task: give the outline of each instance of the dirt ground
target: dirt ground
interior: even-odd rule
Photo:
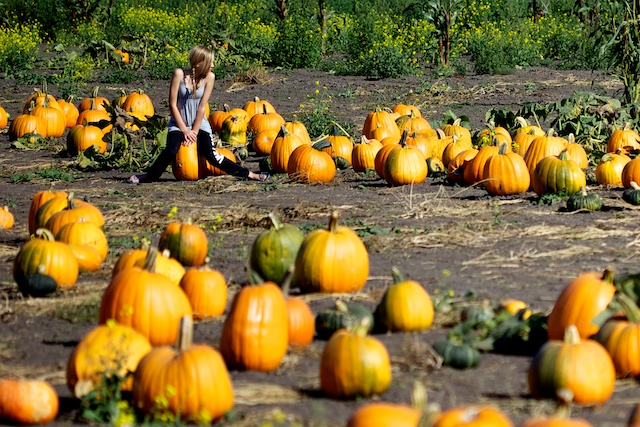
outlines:
[[[361,293],[339,296],[356,300],[374,309],[391,277],[391,266],[398,266],[407,277],[421,282],[434,298],[451,290],[460,301],[470,291],[476,301],[511,297],[526,301],[535,312],[548,313],[562,288],[580,273],[612,267],[618,273],[638,273],[637,258],[640,251],[640,212],[620,201],[622,190],[591,186],[604,200],[604,210],[592,213],[567,213],[562,201],[540,206],[534,193],[505,198],[491,197],[482,189],[453,186],[443,179],[428,179],[421,185],[390,188],[381,178],[341,170],[330,185],[307,185],[290,182],[286,176],[275,175],[264,185],[229,177],[212,177],[196,182],[178,182],[167,172],[161,182],[135,186],[126,183],[127,172],[76,173],[73,182],[55,182],[55,189],[71,191],[97,205],[104,212],[111,253],[100,271],[81,274],[75,289],[46,298],[22,298],[11,276],[13,259],[28,237],[27,218],[32,195],[51,186],[49,180],[38,179],[12,184],[12,176],[47,167],[67,168],[74,160],[57,156],[55,150],[21,151],[10,149],[7,132],[0,134],[0,204],[9,205],[17,220],[13,230],[0,230],[0,378],[18,377],[45,378],[53,384],[61,397],[61,412],[54,424],[62,426],[81,424],[78,401],[73,400],[65,384],[65,368],[69,355],[80,339],[97,324],[97,307],[118,255],[134,245],[133,237],[146,237],[156,244],[173,206],[178,208],[174,220],[191,219],[207,229],[212,265],[226,276],[230,290],[229,301],[245,277],[244,267],[250,246],[257,235],[268,226],[268,212],[276,212],[281,219],[305,229],[326,225],[331,211],[339,210],[341,223],[359,231],[371,257],[369,280]],[[497,105],[515,110],[526,101],[554,102],[581,90],[613,95],[620,86],[608,76],[587,71],[559,71],[541,67],[516,70],[513,75],[495,76],[414,77],[403,79],[369,80],[358,77],[341,77],[314,70],[274,71],[260,84],[244,84],[220,78],[210,102],[214,108],[224,103],[237,108],[256,96],[270,101],[282,116],[289,119],[319,86],[331,94],[330,109],[361,126],[368,112],[377,106],[392,107],[399,102],[417,105],[428,119],[440,119],[446,109],[470,117],[474,130],[483,127],[485,111]],[[430,400],[444,407],[483,402],[504,410],[518,426],[525,418],[552,411],[554,403],[530,398],[526,373],[532,357],[483,353],[481,367],[464,371],[435,366],[428,346],[445,335],[453,319],[437,312],[434,326],[424,333],[375,335],[389,350],[393,365],[393,385],[378,400],[409,403],[411,386],[416,378],[426,384]],[[315,340],[306,350],[291,350],[278,370],[268,373],[231,371],[237,404],[221,426],[292,425],[317,426],[344,425],[352,412],[370,399],[341,401],[327,398],[319,389],[319,360],[325,341]],[[634,405],[640,401],[638,383],[633,380],[619,380],[612,400],[596,408],[575,407],[573,413],[600,427],[623,425]],[[33,88],[0,79],[0,104],[15,118]],[[159,114],[167,114],[168,80],[135,82],[124,89],[144,89],[151,97]],[[195,340],[218,347],[223,319],[196,323]],[[338,295],[303,295],[315,313],[331,305]],[[111,100],[119,93],[120,86],[103,84],[100,94]],[[257,171],[259,158],[249,157],[245,164]]]

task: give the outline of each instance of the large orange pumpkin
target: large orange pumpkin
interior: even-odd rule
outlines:
[[[294,149],[289,158],[287,169],[288,176],[295,180],[310,183],[328,183],[332,181],[335,176],[337,168],[333,159],[323,148],[331,145],[328,141],[322,140],[313,145],[303,144]]]
[[[192,306],[194,319],[199,320],[222,315],[226,309],[227,297],[227,284],[225,279],[221,272],[211,268],[206,263],[205,265],[188,269],[183,276],[180,282],[180,286],[184,291],[188,298]]]
[[[8,421],[13,424],[23,425],[46,424],[54,420],[58,414],[59,404],[59,398],[57,392],[48,382],[38,380],[0,379],[0,420]]]

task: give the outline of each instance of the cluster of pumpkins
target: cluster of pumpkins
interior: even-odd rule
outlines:
[[[107,144],[103,137],[112,130],[112,125],[98,126],[101,121],[111,122],[112,117],[104,106],[120,107],[128,114],[142,121],[146,120],[156,113],[150,97],[141,90],[133,91],[128,94],[124,92],[112,101],[98,95],[99,87],[95,87],[91,96],[85,98],[76,106],[73,101],[73,96],[66,99],[57,99],[47,91],[46,81],[40,89],[35,90],[33,94],[26,100],[21,114],[11,120],[9,124],[9,136],[12,141],[21,138],[28,138],[31,142],[40,138],[53,137],[58,138],[64,136],[65,130],[69,129],[67,136],[67,150],[70,155],[75,155],[93,146],[97,146],[100,153],[106,153]],[[9,118],[5,110],[0,108],[0,128],[6,127]],[[127,122],[128,126],[135,130],[135,125]]]

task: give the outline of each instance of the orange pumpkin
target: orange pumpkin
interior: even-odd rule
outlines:
[[[596,405],[605,403],[613,394],[616,376],[614,364],[606,349],[597,341],[589,339],[582,339],[575,325],[569,325],[562,340],[550,339],[538,350],[529,368],[528,381],[531,393],[535,398],[557,398],[557,391],[562,388],[570,390],[573,394],[575,403],[586,405]]]
[[[266,156],[270,155],[271,150],[274,143],[280,131],[276,129],[270,129],[264,131],[258,132],[254,137],[252,144],[252,148],[255,153],[259,156]]]
[[[203,161],[208,171],[211,175],[216,176],[226,175],[227,173],[222,170],[216,166],[212,165],[205,159],[201,157],[200,161]],[[237,160],[234,152],[229,149],[221,147],[216,147],[216,151],[232,162],[237,163]]]
[[[235,295],[227,317],[224,323],[220,343],[220,349],[225,361],[229,367],[246,370],[267,371],[273,371],[279,366],[286,353],[288,344],[288,317],[285,299],[281,289],[274,282],[265,282],[257,284],[249,284],[241,288]]]
[[[151,117],[155,115],[155,109],[152,101],[148,95],[141,89],[137,91],[132,91],[127,97],[123,104],[122,108],[127,112],[139,113],[145,117]]]
[[[40,207],[49,200],[55,197],[64,197],[65,199],[69,196],[66,192],[62,191],[55,191],[51,190],[45,190],[37,192],[33,197],[30,206],[28,220],[29,233],[33,234],[36,230],[38,228],[35,222],[36,215]]]
[[[598,164],[595,171],[596,181],[602,185],[623,186],[622,177],[622,173],[626,164],[631,161],[631,158],[625,154],[617,153],[607,153],[603,155]]]
[[[246,102],[242,109],[247,112],[247,121],[249,121],[254,115],[258,114],[276,112],[276,110],[272,104],[269,101],[260,99],[257,95],[254,99]]]
[[[95,86],[93,90],[91,96],[83,99],[79,104],[78,109],[80,113],[86,110],[93,110],[106,111],[105,105],[110,106],[110,101],[105,98],[98,95],[99,90],[99,86]]]
[[[630,161],[625,164],[621,174],[622,187],[626,188],[631,188],[631,182],[640,182],[640,158],[636,157]]]
[[[269,111],[266,107],[263,111],[252,116],[247,123],[246,132],[251,135],[254,135],[261,131],[271,129],[279,129],[286,123],[285,119],[278,113],[274,111]]]
[[[5,379],[0,381],[0,419],[7,421],[13,424],[30,425],[37,424],[46,424],[54,420],[58,414],[59,404],[59,398],[57,393],[53,387],[47,382],[39,380],[29,380]]]
[[[382,148],[382,144],[377,139],[370,139],[363,135],[362,134],[360,142],[355,144],[352,150],[352,166],[355,172],[363,172],[368,169],[375,169],[375,158],[378,151]]]
[[[484,166],[483,177],[484,182],[483,185],[489,194],[494,195],[510,195],[522,193],[527,191],[530,185],[530,176],[524,160],[519,154],[512,152],[506,152],[507,143],[503,143],[500,148],[497,154],[488,159]]]
[[[623,128],[614,130],[607,141],[606,153],[614,153],[621,148],[630,151],[640,148],[640,135],[635,130],[630,128],[629,124],[625,124]]]
[[[434,419],[433,427],[463,427],[467,426],[472,427],[514,427],[513,422],[501,411],[493,407],[481,405],[469,405],[450,408],[444,411]]]
[[[460,184],[464,183],[464,170],[470,162],[478,153],[477,149],[472,148],[461,152],[448,163],[447,168],[447,174],[450,181],[454,183]]]
[[[289,160],[291,155],[295,149],[304,144],[304,142],[296,135],[289,132],[283,124],[280,131],[280,132],[274,141],[270,154],[271,164],[274,171],[280,173],[287,173]]]
[[[88,246],[96,250],[102,263],[106,259],[108,252],[108,242],[105,234],[100,227],[96,224],[87,220],[83,217],[79,217],[77,221],[69,222],[60,227],[55,236],[57,241],[72,245]]]
[[[297,135],[306,144],[312,145],[312,142],[310,136],[306,127],[303,122],[297,120],[297,118],[294,114],[293,120],[285,122],[284,126],[292,133]]]
[[[223,275],[217,270],[210,268],[206,263],[205,265],[188,269],[185,273],[180,282],[180,286],[187,296],[192,306],[194,319],[199,320],[222,315],[226,309],[227,297],[227,284]]]
[[[563,338],[567,327],[574,324],[582,338],[587,338],[598,332],[599,327],[592,323],[593,319],[607,307],[611,301],[615,292],[615,287],[613,283],[614,273],[608,269],[603,273],[591,272],[583,273],[569,283],[563,290],[556,301],[547,321],[549,339],[558,340]]]
[[[338,126],[333,126],[332,130],[328,136],[325,139],[330,142],[330,145],[322,149],[326,152],[334,159],[338,157],[343,157],[351,166],[352,160],[353,143],[349,137],[343,134]]]
[[[71,128],[76,125],[78,116],[79,116],[79,111],[77,107],[73,103],[73,95],[70,95],[66,100],[60,99],[58,102],[65,116],[66,120],[66,127]]]
[[[417,147],[406,144],[407,131],[404,131],[400,143],[389,152],[384,165],[384,178],[391,186],[404,185],[410,185],[422,183],[427,178],[428,169],[424,155]]]
[[[14,216],[9,210],[7,206],[2,206],[4,207],[0,207],[0,228],[7,229],[7,230],[12,228],[14,224]]]
[[[234,400],[232,383],[224,361],[217,350],[206,344],[192,344],[193,326],[191,316],[185,316],[180,320],[179,334],[175,349],[167,345],[154,348],[142,358],[134,374],[132,396],[133,405],[152,418],[155,414],[168,412],[180,420],[193,422],[199,424],[209,424],[223,417],[233,406]]]
[[[303,144],[294,149],[289,158],[287,172],[290,178],[303,182],[314,183],[327,183],[332,181],[336,173],[336,165],[333,159],[323,148],[331,145],[328,141],[322,140],[312,146],[308,144]]]
[[[107,147],[107,143],[103,140],[104,134],[102,130],[99,127],[85,123],[81,125],[79,124],[72,127],[67,136],[67,151],[69,154],[74,156],[93,146],[98,146],[98,153],[105,154]]]
[[[327,229],[318,228],[307,235],[303,241],[296,258],[294,275],[296,284],[305,292],[356,292],[363,288],[366,283],[369,272],[369,258],[366,248],[358,235],[348,227],[338,225],[338,214],[335,210],[331,216]]]
[[[0,129],[3,129],[7,127],[10,115],[9,117],[9,115],[3,107],[0,107]]]
[[[217,110],[213,112],[208,116],[208,120],[214,132],[219,133],[222,128],[222,124],[226,118],[230,116],[230,106],[225,103],[222,110]]]
[[[383,137],[373,134],[378,128],[385,129],[392,134],[399,136],[402,135],[395,121],[395,119],[390,112],[384,110],[378,107],[373,111],[369,112],[365,120],[363,127],[362,134],[368,138],[372,139],[377,139],[381,141]]]
[[[84,336],[75,348],[68,360],[66,371],[66,383],[73,396],[80,398],[92,391],[102,381],[103,377],[110,378],[114,376],[124,379],[129,372],[135,372],[140,360],[152,349],[148,339],[130,327],[118,324],[112,320],[105,324],[97,326]],[[133,378],[129,377],[122,384],[122,390],[131,390]]]
[[[44,137],[47,132],[47,123],[43,118],[26,113],[19,115],[11,121],[9,128],[9,137],[12,141],[22,137],[28,134],[37,134]]]
[[[99,311],[99,324],[105,324],[108,320],[113,319],[120,324],[126,325],[131,327],[146,337],[153,346],[164,345],[170,345],[176,342],[180,320],[184,316],[192,316],[192,308],[183,290],[166,276],[155,272],[157,249],[151,246],[143,268],[133,267],[122,270],[113,277],[103,294]]]
[[[208,242],[206,234],[203,229],[199,226],[192,224],[190,219],[183,223],[176,221],[169,223],[162,232],[158,245],[159,250],[163,250],[168,249],[171,257],[177,260],[184,266],[199,266],[203,264],[208,252]]]
[[[565,149],[567,141],[566,139],[560,137],[554,136],[554,130],[550,128],[544,136],[539,136],[532,141],[524,156],[527,167],[532,177],[538,163],[545,158],[551,156],[557,156]]]

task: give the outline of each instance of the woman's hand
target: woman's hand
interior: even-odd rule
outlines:
[[[191,129],[190,129],[185,132],[184,133],[184,138],[183,145],[188,146],[192,144],[197,141],[197,132]]]

